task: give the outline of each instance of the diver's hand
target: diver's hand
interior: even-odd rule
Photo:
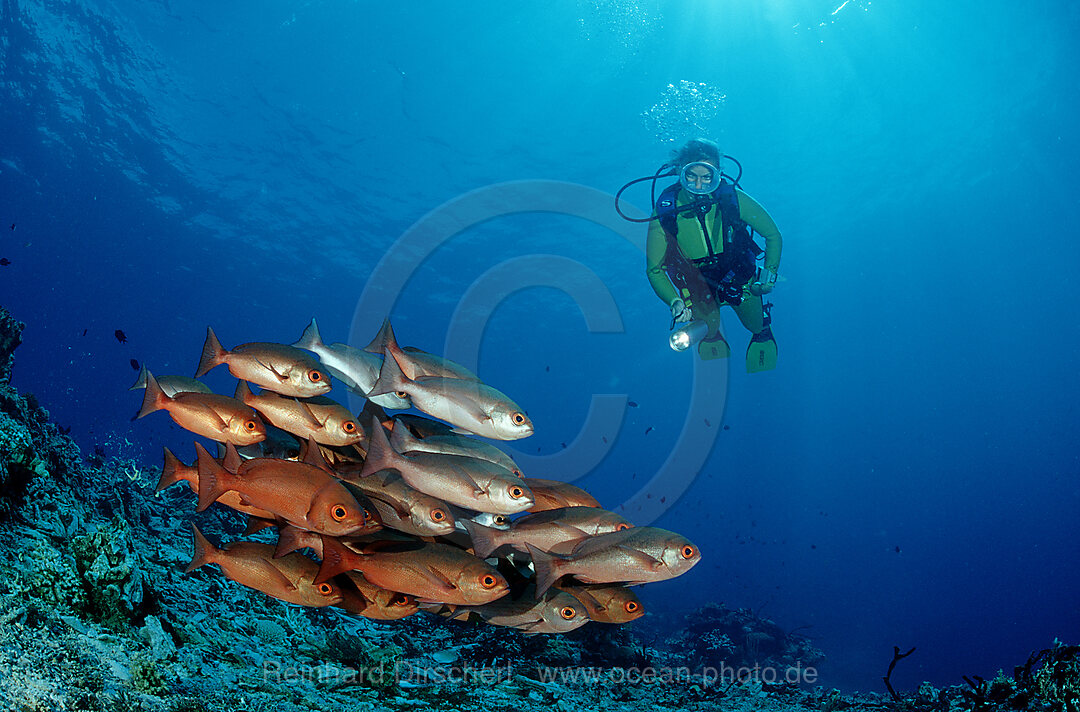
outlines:
[[[674,323],[683,323],[691,321],[693,319],[691,308],[687,306],[683,300],[677,298],[670,306],[672,316]]]
[[[764,295],[770,293],[774,289],[777,278],[777,273],[769,268],[763,267],[750,286],[750,293],[756,295]]]

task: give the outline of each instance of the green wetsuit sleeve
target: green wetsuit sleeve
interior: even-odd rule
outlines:
[[[670,306],[680,295],[662,267],[667,248],[667,240],[663,229],[657,220],[650,223],[646,245],[647,276],[652,287],[657,295],[666,305]]]
[[[765,209],[755,200],[740,190],[737,190],[740,216],[752,229],[763,237],[765,241],[765,249],[764,266],[774,272],[778,271],[782,249],[782,237],[773,219]]]

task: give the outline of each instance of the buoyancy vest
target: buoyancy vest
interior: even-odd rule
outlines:
[[[689,286],[687,282],[699,281],[694,277],[703,278],[708,283],[709,291],[714,293],[719,286],[721,298],[725,293],[734,294],[756,274],[756,260],[763,252],[753,240],[751,227],[741,219],[735,186],[723,180],[719,187],[710,195],[697,197],[693,202],[678,205],[677,201],[681,185],[677,183],[667,187],[661,194],[657,204],[656,212],[668,244],[663,267],[677,286]],[[679,218],[696,217],[701,227],[708,252],[706,256],[696,259],[687,258],[677,244]],[[719,240],[708,232],[707,217],[714,208],[718,213],[722,235]]]

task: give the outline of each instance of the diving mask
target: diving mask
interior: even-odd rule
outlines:
[[[683,188],[688,192],[695,195],[709,195],[719,187],[721,182],[721,170],[707,163],[698,161],[690,163],[684,166],[680,173],[680,182]]]

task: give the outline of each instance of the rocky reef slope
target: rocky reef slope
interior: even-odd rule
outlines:
[[[571,635],[525,637],[515,631],[453,622],[421,614],[391,624],[354,618],[335,610],[293,607],[225,580],[212,566],[183,575],[192,550],[187,521],[193,511],[191,495],[177,487],[154,495],[159,469],[106,458],[85,462],[74,442],[58,429],[32,395],[17,393],[8,382],[23,326],[0,307],[0,710],[193,710],[486,710],[716,710],[893,708],[911,710],[1039,708],[1075,710],[1080,689],[1080,649],[1060,645],[1009,676],[938,691],[927,686],[896,701],[880,695],[850,696],[805,684],[800,686],[747,673],[742,679],[710,679],[708,669],[724,665],[774,665],[786,672],[797,662],[821,657],[808,642],[746,612],[712,606],[692,614],[665,646],[645,645],[630,628],[591,624]],[[215,507],[196,517],[199,527],[216,542],[239,538],[244,524],[229,511]]]

